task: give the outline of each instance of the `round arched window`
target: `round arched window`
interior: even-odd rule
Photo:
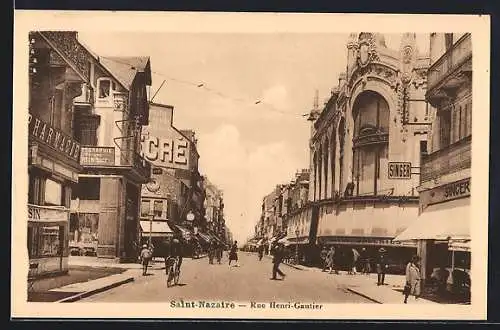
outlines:
[[[380,94],[370,91],[366,91],[359,95],[355,100],[352,113],[354,118],[353,155],[353,177],[355,185],[355,195],[375,195],[379,194],[380,169],[387,163],[388,151],[389,117],[389,107],[387,102]]]

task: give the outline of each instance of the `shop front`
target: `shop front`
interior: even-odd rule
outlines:
[[[403,232],[394,239],[399,242],[412,241],[417,242],[418,254],[421,259],[421,269],[424,282],[429,285],[435,284],[446,288],[450,291],[467,295],[470,288],[470,261],[471,257],[470,244],[470,178],[453,182],[421,192],[421,211],[419,217]]]
[[[150,219],[141,218],[140,223],[140,246],[136,247],[139,249],[144,244],[148,245],[152,245],[154,249],[153,254],[154,257],[161,257],[163,256],[161,247],[165,241],[171,239],[174,235],[174,231],[169,225],[167,221],[154,221]]]

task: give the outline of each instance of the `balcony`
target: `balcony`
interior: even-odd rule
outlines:
[[[421,172],[420,181],[422,183],[434,180],[445,175],[454,173],[471,167],[471,145],[472,135],[445,148],[428,155],[423,156],[421,162]]]
[[[117,159],[115,147],[89,146],[81,146],[80,163],[85,169],[100,169],[107,173],[118,173],[123,172],[128,173],[134,179],[141,182],[146,182],[149,180],[151,172],[151,164],[137,153],[130,153],[133,157],[121,157]]]
[[[465,69],[461,71],[471,72],[471,66],[466,64],[472,60],[472,49],[471,36],[468,32],[454,44],[453,47],[444,54],[428,69],[427,86],[428,94],[433,94],[436,87],[445,80],[451,84],[454,84],[453,79],[446,79],[452,74],[460,69]],[[454,87],[450,85],[449,87]]]

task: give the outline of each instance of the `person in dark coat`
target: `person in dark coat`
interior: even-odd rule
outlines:
[[[216,243],[216,255],[217,263],[220,264],[221,264],[222,255],[223,247],[221,243]]]
[[[235,261],[236,265],[237,268],[238,264],[237,245],[237,241],[234,241],[234,242],[230,249],[229,254],[229,266],[230,266],[232,261]]]
[[[261,261],[263,257],[264,249],[263,245],[261,244],[259,244],[258,249],[258,253],[259,261]]]
[[[328,252],[328,251],[324,245],[323,248],[320,253],[320,257],[322,262],[322,271],[324,272],[328,266],[327,258]]]
[[[386,251],[383,247],[379,249],[379,253],[377,263],[377,271],[378,279],[377,284],[378,286],[383,285],[384,285],[385,277],[386,270],[388,266],[387,263]]]
[[[278,274],[284,279],[286,275],[282,272],[279,268],[280,263],[283,261],[284,255],[284,247],[282,244],[278,244],[273,248],[272,252],[273,256],[273,263],[272,276],[271,280],[276,280],[278,279],[276,275]]]

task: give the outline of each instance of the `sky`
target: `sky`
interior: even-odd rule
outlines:
[[[255,225],[260,217],[262,198],[273,190],[277,184],[286,183],[292,180],[296,171],[309,166],[308,140],[310,133],[310,122],[303,115],[309,113],[313,106],[315,91],[318,90],[320,108],[329,97],[331,89],[338,85],[338,74],[346,70],[347,34],[318,33],[310,34],[288,33],[116,33],[100,33],[79,32],[79,40],[99,56],[150,56],[153,77],[151,95],[156,94],[153,101],[174,106],[174,126],[180,129],[194,129],[198,140],[199,171],[224,192],[225,213],[226,223],[233,234],[234,239],[241,243],[253,236]],[[389,48],[399,49],[400,36],[396,35],[386,35],[386,43]],[[424,52],[428,50],[428,42],[424,35],[418,35],[418,48]]]

